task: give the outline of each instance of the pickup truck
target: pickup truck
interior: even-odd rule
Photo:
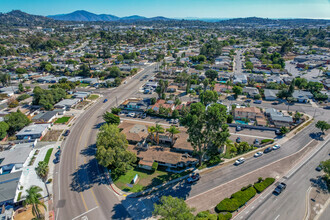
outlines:
[[[274,189],[273,193],[277,195],[278,195],[286,188],[286,184],[282,182]]]

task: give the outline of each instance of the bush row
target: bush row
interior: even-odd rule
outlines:
[[[212,214],[207,210],[208,211],[203,211],[198,213],[195,219],[196,220],[227,220],[231,219],[232,215],[231,213],[221,213],[217,215],[216,214]]]
[[[242,206],[252,198],[256,195],[257,192],[260,193],[266,189],[269,186],[274,183],[275,179],[273,178],[267,178],[264,180],[260,177],[258,180],[253,186],[250,183],[249,185],[244,187],[239,191],[231,195],[231,196],[232,197],[223,199],[216,207],[216,211],[219,212],[233,212],[235,211]]]
[[[263,144],[268,143],[272,143],[275,141],[272,139],[264,139],[260,142]]]
[[[243,191],[239,191],[231,195],[231,197],[223,200],[216,206],[216,211],[219,212],[233,212],[235,211],[242,206],[252,198],[255,196],[256,192],[257,191],[253,188],[255,187],[249,187]]]
[[[266,178],[266,179],[260,182],[254,184],[254,188],[256,189],[258,193],[261,193],[263,191],[275,181],[275,179],[273,178]]]

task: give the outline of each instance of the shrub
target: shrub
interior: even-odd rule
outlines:
[[[19,192],[17,199],[17,201],[20,201],[22,193],[23,192]]]
[[[272,139],[264,139],[260,142],[263,144],[268,143],[272,143],[275,141]]]
[[[153,172],[154,171],[157,170],[158,167],[158,163],[157,162],[153,162],[152,167]]]
[[[245,186],[241,188],[241,191],[244,191],[249,188],[252,187],[252,184],[247,185],[249,186]]]
[[[21,94],[23,95],[19,95],[16,99],[18,102],[22,101],[30,97],[30,95],[26,94]]]
[[[222,163],[221,156],[219,155],[213,155],[206,163],[207,167],[213,166],[219,164],[221,161]]]
[[[228,220],[232,218],[232,214],[229,212],[225,214],[221,213],[218,215],[218,220]]]
[[[260,182],[254,184],[254,188],[256,189],[258,193],[261,193],[263,191],[275,181],[275,179],[273,178],[266,178],[266,179]]]
[[[238,201],[236,199],[232,199],[226,198],[220,202],[216,207],[216,211],[219,212],[225,212],[223,211],[233,212],[235,211],[240,207]]]
[[[256,192],[255,188],[253,187],[251,187],[243,191],[239,191],[233,194],[232,194],[231,198],[233,198],[237,200],[240,208],[242,206],[252,198],[255,196]]]
[[[195,219],[196,220],[217,220],[217,216],[216,214],[212,214],[207,210],[208,211],[203,211],[198,213]]]
[[[50,178],[50,180],[49,178],[47,182],[50,183],[52,182],[52,178]]]

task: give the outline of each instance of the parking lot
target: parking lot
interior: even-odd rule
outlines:
[[[231,136],[230,135],[229,139],[235,142],[238,137],[240,138],[241,142],[243,142],[244,141],[250,143],[248,144],[253,144],[256,138],[259,142],[264,139],[272,139],[276,138],[276,135],[274,131],[259,130],[253,129],[243,129],[240,131],[236,131],[234,127],[230,127],[229,129]]]

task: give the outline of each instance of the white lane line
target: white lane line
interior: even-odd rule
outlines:
[[[86,214],[98,208],[98,206],[95,207],[85,212],[78,216],[77,216],[71,220],[74,220],[85,215]]]
[[[279,214],[274,220],[277,220],[280,216]]]

